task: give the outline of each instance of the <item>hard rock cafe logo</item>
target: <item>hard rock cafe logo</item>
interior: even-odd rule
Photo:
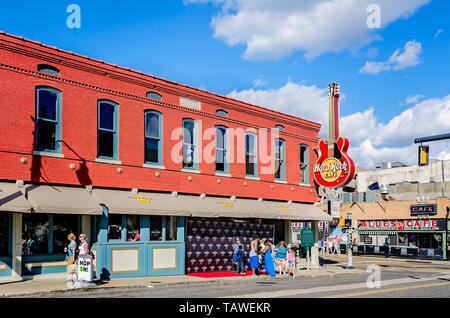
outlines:
[[[348,167],[346,162],[341,163],[338,159],[334,158],[328,158],[320,165],[321,166],[317,165],[314,167],[314,173],[319,173],[326,182],[335,182],[343,172],[345,174],[348,173]]]

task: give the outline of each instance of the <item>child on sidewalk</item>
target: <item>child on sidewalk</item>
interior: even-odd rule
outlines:
[[[288,265],[287,263],[288,270],[288,274],[292,275],[293,278],[295,278],[295,254],[291,247],[290,249],[289,247],[288,252]]]
[[[237,275],[240,272],[241,275],[245,274],[244,267],[244,253],[242,249],[242,245],[239,245],[238,250],[235,255],[235,259],[237,264],[236,273]]]

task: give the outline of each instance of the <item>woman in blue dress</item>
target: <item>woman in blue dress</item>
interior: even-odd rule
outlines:
[[[273,277],[275,277],[275,269],[272,257],[272,244],[271,246],[270,242],[266,241],[265,243],[265,247],[264,251],[265,255],[265,270],[267,274]]]

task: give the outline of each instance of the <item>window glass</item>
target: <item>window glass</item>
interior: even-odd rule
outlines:
[[[228,116],[228,112],[227,112],[223,110],[217,110],[216,113],[216,115],[227,117]]]
[[[307,183],[308,181],[308,147],[306,146],[300,146],[300,183]]]
[[[161,142],[160,131],[161,119],[161,115],[156,113],[150,112],[146,112],[145,117],[145,162],[150,162],[152,163],[161,164],[160,160]]]
[[[406,233],[398,233],[398,245],[402,246],[406,246],[407,244],[407,237]]]
[[[281,131],[284,131],[284,126],[280,125],[276,125],[275,128]]]
[[[68,234],[73,233],[76,237],[78,233],[78,215],[53,215],[53,254],[64,254],[64,247],[70,243],[67,238]]]
[[[226,171],[225,162],[226,157],[225,141],[226,129],[222,127],[216,127],[216,171]]]
[[[147,98],[156,100],[160,101],[162,100],[162,96],[160,94],[153,92],[148,92],[147,94]]]
[[[178,218],[174,216],[166,216],[166,240],[169,241],[176,241],[177,239],[177,224]]]
[[[44,119],[54,120],[54,122],[57,118],[57,93],[48,90],[40,89],[38,93],[39,95],[39,118]]]
[[[186,144],[193,144],[194,142],[194,137],[193,139],[194,131],[194,122],[190,121],[186,121],[184,122],[183,137],[183,142]]]
[[[395,246],[396,244],[397,246],[397,235],[395,234],[391,234],[388,236],[389,240],[389,245]]]
[[[194,122],[190,120],[187,120],[183,121],[183,167],[193,168],[195,165],[194,161],[195,159],[194,132]]]
[[[127,215],[127,241],[140,241],[140,218],[139,216],[131,215]]]
[[[52,66],[48,65],[40,64],[42,65],[38,65],[38,71],[44,73],[52,75],[59,76],[60,72],[58,69]]]
[[[114,130],[114,115],[115,107],[112,105],[108,103],[100,103],[100,129]]]
[[[151,216],[150,219],[150,240],[153,241],[161,241],[162,239],[162,216]]]
[[[119,240],[121,239],[122,225],[122,216],[118,214],[109,214],[108,219],[108,240]]]
[[[37,135],[37,141],[38,147],[39,149],[56,150],[56,135],[57,123],[55,122],[46,121],[42,120],[38,120],[37,127],[38,134]]]
[[[49,215],[45,214],[23,214],[22,225],[22,255],[41,255],[48,254],[48,247],[49,225]]]
[[[159,147],[159,142],[158,140],[150,139],[146,139],[145,142],[145,161],[148,162],[158,163],[159,159],[159,153],[158,155]]]
[[[275,152],[276,150],[275,157],[275,178],[278,179],[282,179],[284,176],[283,170],[284,168],[284,142],[281,140],[276,140],[275,147]]]
[[[99,156],[106,157],[114,157],[114,133],[112,132],[103,131],[99,131]]]
[[[255,176],[256,174],[256,150],[255,143],[256,137],[253,135],[247,134],[246,137],[246,175]]]
[[[159,137],[159,115],[154,113],[150,112],[146,113],[146,127],[145,134],[147,138],[154,138],[158,139]]]
[[[9,233],[9,213],[0,212],[0,256],[4,256],[8,255],[8,251]]]

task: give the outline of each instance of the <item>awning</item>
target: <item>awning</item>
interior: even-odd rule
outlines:
[[[91,215],[102,215],[103,210],[98,201],[94,198],[90,192],[83,188],[43,185],[34,184],[34,185],[25,185],[25,195],[36,213],[74,214]]]
[[[23,213],[32,211],[32,207],[18,187],[17,187],[15,183],[0,183],[0,211],[19,212]]]
[[[248,218],[281,219],[290,220],[320,221],[333,220],[330,216],[314,205],[295,203],[289,204],[284,202],[260,201],[253,199],[244,199],[240,198],[233,200],[229,198],[207,196],[203,198],[193,195],[180,195],[174,196],[168,193],[144,192],[140,191],[136,195],[130,191],[94,189],[93,194],[98,200],[101,203],[108,207],[109,213],[116,214],[153,215],[181,216],[204,217],[215,218],[219,217]]]
[[[140,190],[138,194],[134,194],[130,191],[116,190],[94,189],[93,194],[97,200],[108,208],[109,213],[114,214],[152,215],[183,216],[206,217],[219,217],[220,213],[211,203],[210,198],[203,199],[199,196],[178,195],[174,196],[169,193],[143,192]]]
[[[281,219],[288,220],[311,221],[331,221],[333,218],[329,215],[317,207],[312,204],[294,203],[267,201],[257,202],[257,208],[253,211],[252,216],[254,218],[260,218]]]

